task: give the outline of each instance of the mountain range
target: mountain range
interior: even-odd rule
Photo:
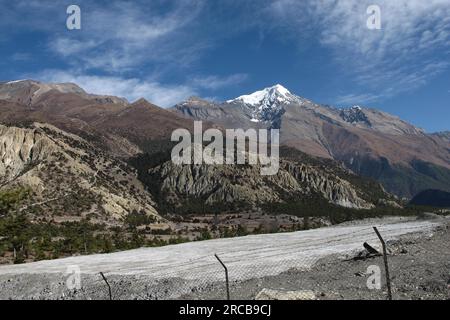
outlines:
[[[46,170],[48,161],[52,167],[65,172],[71,168],[89,167],[76,174],[71,172],[61,178],[72,180],[67,185],[81,186],[87,184],[77,180],[81,176],[84,180],[95,171],[111,181],[110,185],[104,179],[104,187],[113,193],[107,196],[100,207],[112,209],[107,213],[114,215],[124,210],[124,205],[110,186],[119,182],[126,190],[121,192],[123,198],[133,198],[124,194],[136,194],[129,190],[129,181],[138,190],[153,188],[147,195],[148,199],[158,198],[160,204],[176,201],[180,203],[197,198],[212,206],[222,203],[239,203],[258,207],[263,203],[284,201],[283,198],[315,193],[331,203],[351,208],[372,208],[377,203],[367,194],[371,193],[346,181],[348,174],[337,162],[331,162],[326,165],[309,157],[299,156],[293,160],[284,159],[279,174],[269,178],[263,178],[256,174],[257,169],[230,165],[210,168],[206,166],[178,168],[170,163],[169,153],[173,144],[169,141],[172,131],[179,128],[193,129],[193,120],[183,114],[177,114],[176,109],[168,110],[156,106],[143,99],[130,103],[122,98],[89,94],[75,84],[48,84],[30,80],[23,80],[0,84],[0,120],[4,127],[2,137],[4,151],[0,169],[5,173],[2,182],[4,186],[22,181],[26,184],[34,183],[33,189],[44,189],[54,194],[59,193],[46,186],[51,186],[52,171]],[[300,102],[299,98],[289,94],[286,101],[282,101],[278,89],[262,94],[264,100],[258,113],[246,105],[246,116],[236,113],[242,123],[259,125],[279,118],[283,109],[274,110],[273,101],[286,102],[290,99]],[[154,214],[153,201],[143,203],[136,200],[133,208]],[[205,128],[212,127],[224,128],[223,123],[205,118]],[[243,104],[230,101],[231,109],[237,112]],[[110,176],[116,170],[123,170],[120,181]],[[212,108],[207,102],[204,106],[198,99],[197,106],[208,111]],[[58,161],[63,153],[68,153],[65,160]],[[104,158],[94,161],[95,153]],[[110,198],[117,200],[118,204],[111,204]],[[39,204],[43,195],[35,199]],[[67,191],[61,190],[61,199]],[[136,185],[133,179],[141,179]],[[163,191],[167,195],[161,198]],[[58,186],[63,189],[61,181]]]
[[[130,104],[126,99],[118,97],[90,94],[75,84],[49,84],[31,80],[20,80],[0,84],[0,121],[4,124],[47,123],[91,141],[94,145],[107,149],[109,154],[125,160],[146,153],[150,154],[168,149],[168,141],[173,130],[180,128],[193,129],[193,120],[202,120],[207,124],[203,127],[234,128],[257,128],[280,129],[280,144],[296,149],[314,157],[335,160],[356,174],[374,179],[380,182],[387,191],[400,197],[411,198],[421,191],[428,189],[438,189],[450,191],[450,136],[448,132],[430,134],[390,114],[374,109],[355,106],[348,108],[337,108],[318,104],[291,93],[280,84],[224,102],[215,102],[193,97],[169,109],[163,109],[142,99]]]
[[[189,119],[209,121],[230,129],[236,126],[243,128],[275,128],[280,130],[280,138],[282,144],[295,148],[313,156],[332,159],[341,162],[356,174],[372,178],[382,183],[386,190],[400,197],[410,198],[422,190],[432,188],[446,190],[450,190],[450,148],[448,132],[429,134],[397,117],[375,109],[358,106],[347,108],[338,108],[318,104],[293,94],[280,84],[257,92],[224,102],[213,102],[194,97],[174,106],[171,110]]]

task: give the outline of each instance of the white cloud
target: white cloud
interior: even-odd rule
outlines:
[[[165,85],[155,80],[144,80],[136,78],[129,78],[118,76],[102,76],[85,74],[80,71],[72,70],[67,71],[59,70],[47,70],[38,74],[32,75],[27,75],[26,78],[37,79],[45,82],[60,83],[72,82],[77,84],[88,92],[94,94],[118,96],[127,98],[130,101],[134,101],[140,98],[144,98],[157,105],[163,107],[170,107],[192,96],[198,96],[201,89],[209,89],[214,90],[228,86],[239,84],[248,77],[243,74],[238,74],[229,76],[221,77],[213,75],[202,77],[196,77],[194,81],[190,81],[189,84],[173,85]],[[217,100],[217,98],[209,98],[212,100]]]
[[[246,80],[247,80],[248,76],[247,74],[236,74],[228,76],[222,77],[217,76],[195,77],[192,81],[194,85],[203,88],[208,89],[215,90],[226,87],[233,86],[240,84]]]
[[[192,34],[186,33],[187,26],[195,22],[201,10],[203,1],[188,0],[176,3],[163,13],[153,2],[122,2],[114,1],[108,4],[107,10],[102,6],[90,3],[85,10],[81,4],[82,20],[82,30],[75,32],[65,31],[59,32],[50,44],[49,48],[64,58],[70,59],[71,63],[83,69],[98,69],[109,72],[123,72],[148,62],[168,62],[181,65],[189,63],[197,57],[196,53],[208,45],[200,41],[193,41]]]
[[[351,105],[366,105],[374,102],[380,99],[380,96],[371,94],[347,94],[345,95],[339,96],[335,99],[335,103],[346,106]]]
[[[180,84],[164,84],[159,80],[174,70],[179,73],[188,69],[191,63],[199,59],[203,51],[209,48],[211,37],[216,36],[205,31],[200,18],[207,0],[188,0],[165,4],[159,1],[136,1],[132,2],[112,1],[102,5],[86,0],[80,0],[77,4],[81,7],[82,21],[82,29],[78,31],[68,31],[65,27],[65,6],[51,3],[42,6],[38,0],[25,1],[19,0],[7,7],[8,21],[0,21],[0,26],[10,23],[20,29],[42,31],[49,35],[48,49],[69,65],[65,70],[44,71],[33,76],[43,81],[62,82],[74,82],[93,93],[123,96],[130,100],[134,100],[143,97],[156,104],[167,107],[179,102],[192,95],[199,95],[200,90],[215,90],[244,82],[247,76],[243,74],[224,76],[207,75],[197,76],[187,74]],[[23,12],[27,19],[19,19]],[[197,37],[199,32],[206,37]],[[59,19],[48,19],[55,16]],[[31,9],[34,14],[28,14]]]
[[[276,0],[269,5],[267,12],[271,17],[271,23],[280,27],[283,31],[290,30],[291,38],[305,45],[305,38],[312,29],[310,36],[319,37],[315,39],[325,48],[330,49],[332,55],[342,68],[342,71],[354,77],[355,84],[380,97],[392,96],[401,92],[412,90],[426,83],[435,76],[449,67],[449,57],[435,53],[450,49],[450,0],[379,0],[375,2],[381,9],[382,30],[369,30],[366,25],[368,16],[365,9],[375,3],[371,0],[308,0],[304,1],[284,0]],[[310,37],[307,41],[314,41]]]
[[[161,86],[166,89],[177,88],[187,91],[215,90],[245,81],[245,75],[236,74],[226,77],[192,75],[190,67],[200,60],[206,50],[223,39],[254,28],[264,37],[264,32],[270,32],[271,36],[295,41],[299,47],[305,47],[316,41],[341,67],[340,72],[354,80],[354,88],[338,99],[367,95],[365,100],[380,99],[422,86],[439,73],[449,68],[450,44],[450,0],[444,0],[295,0],[231,0],[214,2],[206,0],[189,0],[172,2],[139,0],[130,2],[112,0],[103,5],[87,0],[78,0],[82,13],[82,30],[74,32],[65,29],[65,8],[50,1],[29,0],[18,0],[5,5],[0,27],[12,29],[11,33],[23,29],[46,32],[51,40],[47,47],[80,74],[108,74],[101,79],[122,79],[126,80],[142,78],[145,84],[161,84],[157,77],[175,71],[177,80],[182,73],[191,82],[187,85],[171,86]],[[368,30],[366,26],[367,7],[375,3],[381,7],[382,21],[382,30]]]
[[[169,107],[189,97],[197,94],[197,91],[191,87],[183,85],[176,85],[172,86],[164,85],[155,81],[147,81],[135,78],[126,78],[110,76],[97,76],[78,74],[72,72],[68,72],[56,70],[49,70],[33,77],[34,78],[47,82],[59,83],[64,82],[70,82],[75,83],[90,93],[105,95],[113,95],[127,98],[130,101],[134,101],[142,97],[155,104],[162,107]]]
[[[182,66],[198,59],[198,53],[209,46],[207,39],[198,39],[192,30],[200,25],[199,20],[203,7],[207,0],[188,0],[165,3],[161,1],[151,1],[139,0],[126,2],[118,0],[112,0],[104,3],[87,0],[79,0],[75,3],[81,7],[82,30],[71,31],[67,30],[65,20],[67,18],[66,9],[69,3],[37,0],[18,0],[2,3],[2,19],[0,19],[0,27],[9,31],[0,35],[0,39],[14,39],[14,35],[23,31],[43,32],[49,36],[47,46],[50,52],[56,54],[78,68],[89,69],[96,68],[106,72],[123,72],[147,62],[168,62]]]
[[[83,54],[83,53],[96,47],[97,45],[94,40],[86,41],[81,41],[76,39],[62,38],[57,38],[50,43],[50,48],[54,51],[60,55],[64,57],[70,57],[68,56]]]

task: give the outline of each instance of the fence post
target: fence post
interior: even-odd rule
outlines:
[[[229,283],[228,270],[224,263],[222,261],[218,256],[219,255],[215,254],[216,259],[218,260],[223,267],[225,271],[226,285],[227,296],[227,300],[230,300]]]
[[[112,293],[110,285],[107,280],[108,279],[104,276],[103,272],[100,272],[100,274],[107,285],[108,287],[109,295],[109,299],[112,300]]]
[[[386,280],[388,292],[388,300],[392,300],[392,294],[390,278],[389,271],[387,255],[386,244],[384,240],[376,227],[373,227],[373,228],[379,239],[382,245],[384,262],[385,268]]]

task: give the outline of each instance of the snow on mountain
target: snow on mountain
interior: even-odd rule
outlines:
[[[16,80],[7,82],[4,84],[12,84],[28,81],[32,81],[27,79],[23,79],[21,80]]]
[[[340,115],[343,120],[347,122],[352,124],[361,123],[366,125],[370,128],[371,124],[363,109],[359,106],[352,106],[354,107],[343,109],[341,110]]]
[[[229,103],[237,101],[240,101],[250,105],[257,106],[266,103],[272,103],[276,101],[283,102],[289,99],[290,92],[285,88],[278,84],[275,86],[258,91],[255,92],[249,95],[244,95],[232,100],[226,101]]]
[[[277,85],[258,91],[248,95],[244,95],[232,100],[228,100],[226,103],[243,104],[250,109],[251,119],[252,122],[261,122],[270,121],[275,117],[283,113],[283,105],[294,103],[301,103],[301,99],[298,97],[290,93],[290,91],[278,83]]]
[[[354,107],[340,109],[339,114],[340,118],[347,123],[360,128],[366,128],[387,134],[400,135],[406,134],[411,135],[418,135],[420,136],[424,134],[424,130],[402,120],[397,116],[375,109],[369,108],[363,108],[359,106],[352,106]]]

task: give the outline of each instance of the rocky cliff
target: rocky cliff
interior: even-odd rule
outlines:
[[[375,206],[366,196],[364,191],[343,178],[311,165],[282,160],[278,174],[271,176],[261,176],[259,166],[217,165],[213,166],[203,165],[175,165],[170,161],[149,170],[150,179],[157,181],[161,189],[161,197],[167,202],[174,205],[181,204],[190,199],[201,199],[208,206],[228,204],[231,208],[234,204],[245,205],[249,207],[256,208],[266,203],[284,202],[288,199],[303,198],[313,195],[318,195],[326,202],[343,207],[361,209],[370,209]]]
[[[25,211],[37,219],[52,219],[58,216],[60,220],[70,219],[79,219],[88,215],[92,218],[108,222],[118,221],[133,210],[144,212],[148,215],[159,217],[150,194],[145,191],[142,185],[138,180],[133,169],[120,160],[110,158],[106,153],[95,148],[82,138],[65,132],[50,125],[35,123],[26,128],[22,128],[0,125],[0,184],[2,189],[21,187],[31,190],[30,196],[20,211]]]

